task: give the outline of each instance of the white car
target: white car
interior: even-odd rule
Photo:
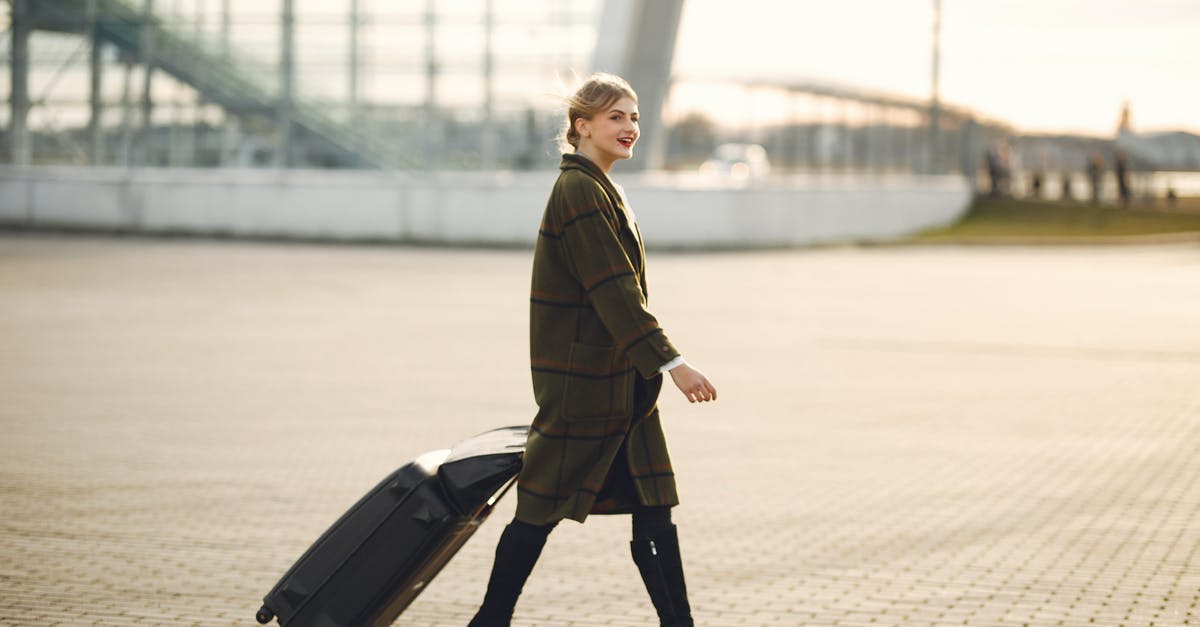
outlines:
[[[709,159],[702,163],[700,169],[701,173],[727,175],[737,179],[757,179],[765,177],[770,172],[770,166],[766,151],[761,145],[754,144],[729,143],[720,145],[716,148]]]

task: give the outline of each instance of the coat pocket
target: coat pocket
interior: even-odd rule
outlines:
[[[564,385],[564,418],[568,420],[623,418],[631,414],[633,369],[618,363],[616,347],[572,343],[569,357],[569,373],[566,377]]]

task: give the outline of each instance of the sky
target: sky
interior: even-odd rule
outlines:
[[[961,105],[1029,132],[1073,132],[1107,137],[1115,132],[1123,102],[1129,101],[1135,131],[1184,130],[1200,133],[1200,0],[942,0],[940,95],[944,102]],[[681,77],[726,76],[757,76],[819,79],[923,98],[932,92],[933,0],[686,0],[673,71]]]

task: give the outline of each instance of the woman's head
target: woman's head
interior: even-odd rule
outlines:
[[[628,98],[636,105],[637,97],[632,87],[623,79],[615,75],[606,73],[595,73],[588,78],[567,101],[568,106],[567,123],[560,136],[560,145],[564,152],[579,148],[581,133],[579,120],[591,121],[596,115],[606,113],[615,103],[624,98]]]

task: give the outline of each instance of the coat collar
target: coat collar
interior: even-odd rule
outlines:
[[[565,152],[560,163],[560,171],[577,170],[585,173],[599,182],[612,202],[622,229],[632,236],[637,245],[637,252],[630,254],[631,258],[636,258],[635,265],[640,271],[644,255],[643,244],[640,230],[629,209],[625,204],[624,195],[617,189],[615,184],[600,167],[584,156]]]
[[[623,208],[624,204],[622,197],[607,174],[589,159],[581,155],[569,153],[564,153],[560,165],[560,170],[564,171],[571,170],[579,170],[587,174],[599,182],[617,206]]]

